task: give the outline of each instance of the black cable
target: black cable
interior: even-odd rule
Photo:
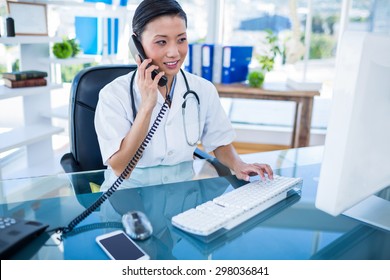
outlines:
[[[169,95],[166,95],[167,97],[157,116],[152,125],[145,138],[138,149],[133,157],[128,164],[124,170],[108,190],[101,195],[94,203],[78,216],[71,221],[67,227],[56,228],[56,232],[66,234],[70,232],[82,221],[86,218],[107,200],[118,188],[121,184],[128,176],[132,171],[141,157],[145,149],[149,143],[159,125],[167,110],[170,108],[171,102]]]
[[[123,228],[123,226],[121,222],[106,222],[102,223],[96,223],[90,224],[73,229],[72,231],[67,233],[67,237],[75,235],[89,231],[97,229],[112,228]]]

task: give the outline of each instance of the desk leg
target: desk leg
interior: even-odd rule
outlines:
[[[312,115],[313,103],[313,98],[307,97],[301,99],[301,101],[297,103],[296,113],[296,117],[295,121],[297,122],[297,127],[294,135],[293,148],[304,147],[309,146],[310,138],[310,132]]]
[[[291,148],[295,148],[297,147],[296,144],[298,140],[298,135],[297,131],[299,131],[298,125],[299,125],[300,110],[301,106],[300,107],[300,102],[296,102],[295,107],[295,111],[293,129],[291,139]]]

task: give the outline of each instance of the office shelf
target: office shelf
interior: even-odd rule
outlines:
[[[50,43],[61,42],[62,40],[61,38],[57,37],[37,36],[16,36],[14,37],[0,37],[0,43],[3,44],[11,45],[24,44],[35,44]]]
[[[62,87],[62,85],[60,84],[50,84],[46,86],[18,88],[9,88],[5,86],[0,86],[0,100],[5,99],[17,97],[21,96],[25,96],[41,94],[49,93],[51,91],[49,90],[58,89]]]
[[[88,56],[78,56],[70,58],[62,59],[54,58],[50,58],[50,62],[56,64],[65,65],[84,64],[89,63],[100,62],[102,58],[100,57],[102,56],[95,55],[92,55]]]
[[[35,124],[36,125],[31,125],[19,128],[16,128],[10,131],[0,134],[0,153],[4,152],[8,150],[35,143],[47,138],[48,137],[61,132],[65,129],[52,126],[51,125]]]
[[[65,106],[61,106],[54,108],[52,108],[50,112],[42,114],[43,117],[52,118],[56,118],[61,119],[68,120],[69,110],[69,106],[67,105],[63,105]]]
[[[77,65],[81,65],[89,63],[100,63],[102,59],[102,56],[98,55],[82,55],[78,56],[64,59],[60,59],[52,57],[50,58],[51,70],[52,78],[52,82],[58,83],[62,83],[61,68],[62,66]]]

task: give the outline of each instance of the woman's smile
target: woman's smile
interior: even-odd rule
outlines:
[[[164,65],[171,70],[177,69],[175,68],[178,67],[179,63],[179,60],[175,60],[177,61],[168,62],[164,62]]]

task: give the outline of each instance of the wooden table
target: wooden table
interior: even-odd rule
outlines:
[[[270,83],[264,84],[262,88],[253,88],[241,83],[237,83],[233,84],[215,84],[220,97],[248,99],[270,100],[291,101],[296,102],[293,130],[291,144],[292,148],[304,147],[309,146],[311,122],[314,96],[318,96],[320,95],[319,91],[313,91],[295,90],[288,87],[283,83]]]

